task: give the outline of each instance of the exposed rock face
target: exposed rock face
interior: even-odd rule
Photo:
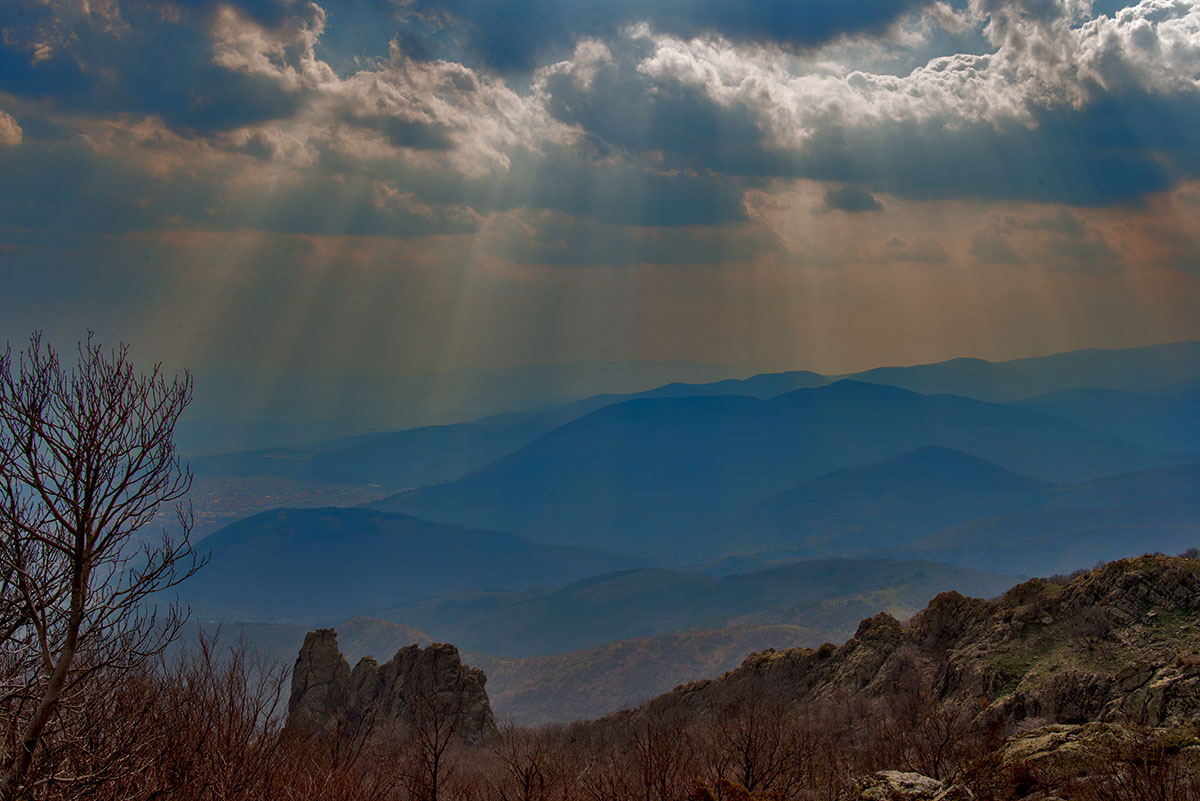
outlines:
[[[435,644],[423,649],[416,645],[401,648],[391,660],[380,666],[373,657],[364,657],[353,670],[337,648],[336,633],[330,628],[308,633],[294,668],[289,709],[289,722],[294,725],[325,726],[339,714],[355,716],[372,714],[377,721],[398,723],[405,726],[418,725],[436,716],[454,721],[459,735],[469,743],[485,743],[497,736],[496,724],[485,689],[486,678],[482,671],[463,665],[454,645]]]
[[[331,629],[319,629],[307,635],[301,649],[292,674],[292,686],[289,704],[289,720],[307,725],[324,723],[346,705],[347,691],[351,675],[349,665],[338,649],[335,630]]]
[[[754,653],[739,668],[717,679],[691,683],[649,703],[654,707],[706,707],[750,689],[778,698],[817,699],[843,692],[874,694],[887,692],[899,670],[917,669],[939,699],[977,711],[981,721],[1009,725],[1031,719],[1046,723],[1080,724],[1092,721],[1129,722],[1160,727],[1177,725],[1200,716],[1200,659],[1191,656],[1200,650],[1200,560],[1148,556],[1111,563],[1063,584],[1034,579],[1017,586],[996,600],[970,599],[953,592],[940,594],[905,626],[884,613],[863,621],[854,637],[841,646]]]
[[[852,783],[850,787],[839,795],[839,801],[974,801],[975,797],[969,789],[960,785],[947,786],[942,782],[917,773],[894,771],[880,771],[868,777],[861,778]]]

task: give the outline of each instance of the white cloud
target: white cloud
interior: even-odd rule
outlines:
[[[637,68],[654,82],[676,82],[700,88],[716,103],[750,109],[778,147],[801,150],[815,131],[842,126],[888,126],[906,122],[939,129],[978,123],[1034,126],[1036,108],[1081,108],[1101,94],[1136,90],[1160,94],[1198,91],[1200,84],[1200,5],[1184,0],[1147,0],[1110,18],[1102,16],[1079,24],[1080,3],[1074,1],[1028,0],[1016,3],[993,0],[975,0],[970,11],[997,51],[981,55],[956,54],[934,59],[903,77],[855,71],[846,66],[801,59],[776,47],[738,45],[716,36],[689,39],[638,31],[653,42],[654,51]]]
[[[585,38],[577,43],[571,59],[562,61],[541,69],[535,75],[535,86],[543,86],[549,76],[557,74],[571,75],[576,81],[578,88],[585,90],[590,88],[597,74],[603,68],[615,65],[612,53],[608,46],[600,40]]]
[[[23,140],[23,131],[21,127],[11,115],[0,109],[0,145],[11,146],[16,146],[21,144]]]
[[[283,87],[291,90],[316,87],[337,81],[336,75],[330,66],[316,57],[315,48],[325,27],[325,11],[314,3],[308,3],[306,17],[290,17],[278,28],[266,28],[230,6],[223,6],[217,11],[212,28],[214,63],[231,70],[266,76],[277,80]]]
[[[356,160],[399,159],[422,167],[451,167],[470,177],[509,167],[508,152],[515,148],[536,148],[548,142],[565,142],[573,136],[571,129],[551,118],[537,95],[522,96],[508,87],[502,78],[484,74],[461,64],[442,60],[428,62],[413,60],[393,41],[387,59],[378,61],[343,79],[314,52],[325,26],[325,12],[315,4],[309,4],[307,17],[270,30],[228,7],[221,9],[213,26],[214,61],[229,69],[270,77],[289,90],[302,93],[306,103],[292,118],[235,131],[230,139],[237,145],[258,143],[279,159],[301,166],[313,163],[322,146]],[[605,49],[581,44],[589,63],[604,62]]]

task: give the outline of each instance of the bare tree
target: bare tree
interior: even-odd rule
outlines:
[[[550,731],[519,727],[509,720],[500,727],[501,738],[492,750],[501,767],[494,792],[499,801],[541,801],[549,797],[556,791],[563,780],[562,767],[559,763],[561,755],[554,747]]]
[[[77,715],[87,706],[90,685],[104,686],[101,677],[139,668],[176,636],[184,617],[174,604],[159,615],[147,602],[148,597],[189,577],[201,564],[190,547],[191,513],[180,504],[190,487],[191,474],[178,458],[173,435],[176,422],[191,399],[191,376],[167,378],[158,364],[147,374],[136,372],[124,344],[107,352],[91,338],[79,344],[77,361],[68,367],[35,332],[26,351],[14,357],[10,346],[0,357],[0,693],[5,725],[0,746],[0,799],[7,801],[36,788],[68,781],[52,752],[86,736],[86,722]],[[175,504],[180,534],[146,537],[146,531],[164,504]]]
[[[464,719],[465,697],[462,692],[438,692],[431,682],[429,687],[416,690],[411,697],[410,719],[403,757],[399,763],[401,782],[408,791],[409,797],[418,801],[437,801],[446,783],[457,767],[454,757],[455,746],[460,744],[460,729]]]

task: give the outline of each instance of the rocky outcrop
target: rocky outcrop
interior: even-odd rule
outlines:
[[[1007,739],[998,750],[971,767],[967,780],[976,789],[977,795],[999,801],[1018,798],[1027,801],[1048,801],[1077,798],[1157,798],[1194,797],[1195,778],[1200,767],[1200,744],[1191,728],[1133,727],[1124,724],[1095,722],[1075,725],[1052,724],[1015,735]]]
[[[330,628],[308,633],[294,668],[289,709],[289,723],[296,726],[320,727],[328,725],[341,715],[357,720],[369,716],[378,723],[392,723],[407,727],[436,721],[455,726],[460,737],[468,743],[477,744],[490,741],[497,736],[496,724],[485,689],[486,677],[482,671],[463,664],[454,645],[436,643],[424,648],[414,645],[402,648],[387,662],[381,665],[372,657],[365,657],[352,669],[337,648],[336,632]]]

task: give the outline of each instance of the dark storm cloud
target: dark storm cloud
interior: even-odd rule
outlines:
[[[608,163],[582,159],[567,150],[543,154],[519,154],[514,158],[509,177],[490,189],[494,196],[493,207],[501,209],[527,207],[551,209],[616,225],[660,226],[708,225],[745,220],[742,186],[736,181],[718,174],[657,173],[652,170],[615,161]]]
[[[122,4],[115,17],[80,12],[69,3],[20,1],[2,13],[6,36],[0,48],[0,90],[20,96],[50,99],[61,108],[103,113],[124,112],[157,114],[178,130],[207,133],[292,116],[303,104],[303,95],[263,76],[228,70],[214,63],[212,37],[207,29],[219,4],[215,2],[193,2],[177,7],[147,2]],[[237,5],[241,12],[262,25],[273,26],[312,16],[307,3],[281,2],[250,2]]]
[[[437,0],[419,3],[414,7],[427,13],[444,14],[463,26],[469,55],[474,55],[488,65],[503,71],[525,71],[568,54],[579,37],[615,38],[626,24],[645,21],[657,30],[684,36],[717,33],[733,40],[767,42],[792,47],[809,47],[823,43],[843,34],[882,31],[899,16],[923,4],[917,0],[752,0],[738,4],[721,0],[654,0],[645,3],[634,0],[522,0],[500,3],[489,0]]]
[[[417,205],[391,187],[364,176],[327,175],[317,171],[284,186],[230,193],[227,187],[237,163],[204,173],[175,172],[169,178],[147,174],[139,165],[97,155],[78,139],[55,142],[27,142],[19,148],[0,148],[0,172],[7,178],[0,188],[0,216],[6,225],[23,229],[107,233],[167,228],[234,230],[246,228],[287,233],[399,236],[472,232],[479,226],[474,213],[458,207]]]
[[[551,73],[543,80],[547,112],[564,123],[579,126],[603,146],[636,152],[654,151],[665,160],[664,167],[697,167],[730,175],[759,176],[778,174],[781,160],[766,147],[765,134],[748,108],[724,107],[707,98],[700,88],[670,80],[652,81],[637,70],[638,60],[649,54],[646,43],[636,40],[622,40],[614,61],[592,66],[593,71],[584,85],[570,72]]]
[[[342,119],[352,124],[378,131],[394,146],[423,150],[446,150],[451,148],[453,144],[446,126],[426,123],[386,115],[368,116],[349,114]]]
[[[879,202],[871,193],[861,187],[847,186],[828,190],[824,197],[825,207],[829,210],[838,210],[848,212],[865,212],[882,210],[883,206]]]
[[[0,202],[15,225],[112,231],[161,226],[258,226],[269,230],[401,235],[474,230],[488,212],[542,208],[598,226],[687,227],[745,223],[744,192],[776,178],[807,178],[839,183],[824,196],[826,209],[865,213],[881,208],[872,191],[904,198],[987,198],[1094,206],[1133,203],[1200,174],[1200,92],[1194,84],[1195,14],[1187,4],[1124,10],[1095,35],[1069,25],[1065,6],[1050,0],[982,3],[988,21],[974,20],[999,48],[992,55],[948,57],[904,75],[871,74],[814,63],[787,50],[744,43],[818,44],[841,32],[875,32],[914,7],[907,3],[758,3],[734,12],[728,4],[700,3],[520,5],[462,2],[441,6],[366,0],[321,9],[307,2],[263,2],[225,5],[130,3],[103,14],[69,2],[22,3],[4,11],[0,90],[17,98],[4,111],[7,175]],[[514,64],[548,43],[562,43],[561,63],[539,54],[536,69],[513,81],[454,61],[423,59],[404,49],[406,37],[425,36],[430,54],[482,33]],[[162,121],[172,133],[114,150],[67,141],[97,134],[88,124],[129,128],[143,117]],[[1060,233],[1055,258],[1084,265],[1117,261],[1094,236]],[[1013,262],[1022,256],[981,235],[972,251],[981,260]],[[654,255],[661,246],[639,234],[616,251]],[[171,149],[178,150],[168,167],[143,168]],[[649,20],[649,28],[623,29],[632,18]],[[255,183],[252,161],[273,178]],[[546,241],[581,241],[579,231]]]
[[[922,199],[940,197],[975,197],[1028,200],[1094,206],[1131,202],[1149,193],[1160,191],[1195,173],[1190,164],[1192,155],[1180,152],[1168,160],[1162,154],[1142,147],[1114,148],[1092,136],[1087,113],[1062,114],[1033,129],[1015,126],[1002,131],[985,122],[952,130],[931,131],[912,124],[893,124],[880,128],[832,129],[819,132],[795,159],[794,173],[803,177],[835,181],[869,183],[893,195]]]

